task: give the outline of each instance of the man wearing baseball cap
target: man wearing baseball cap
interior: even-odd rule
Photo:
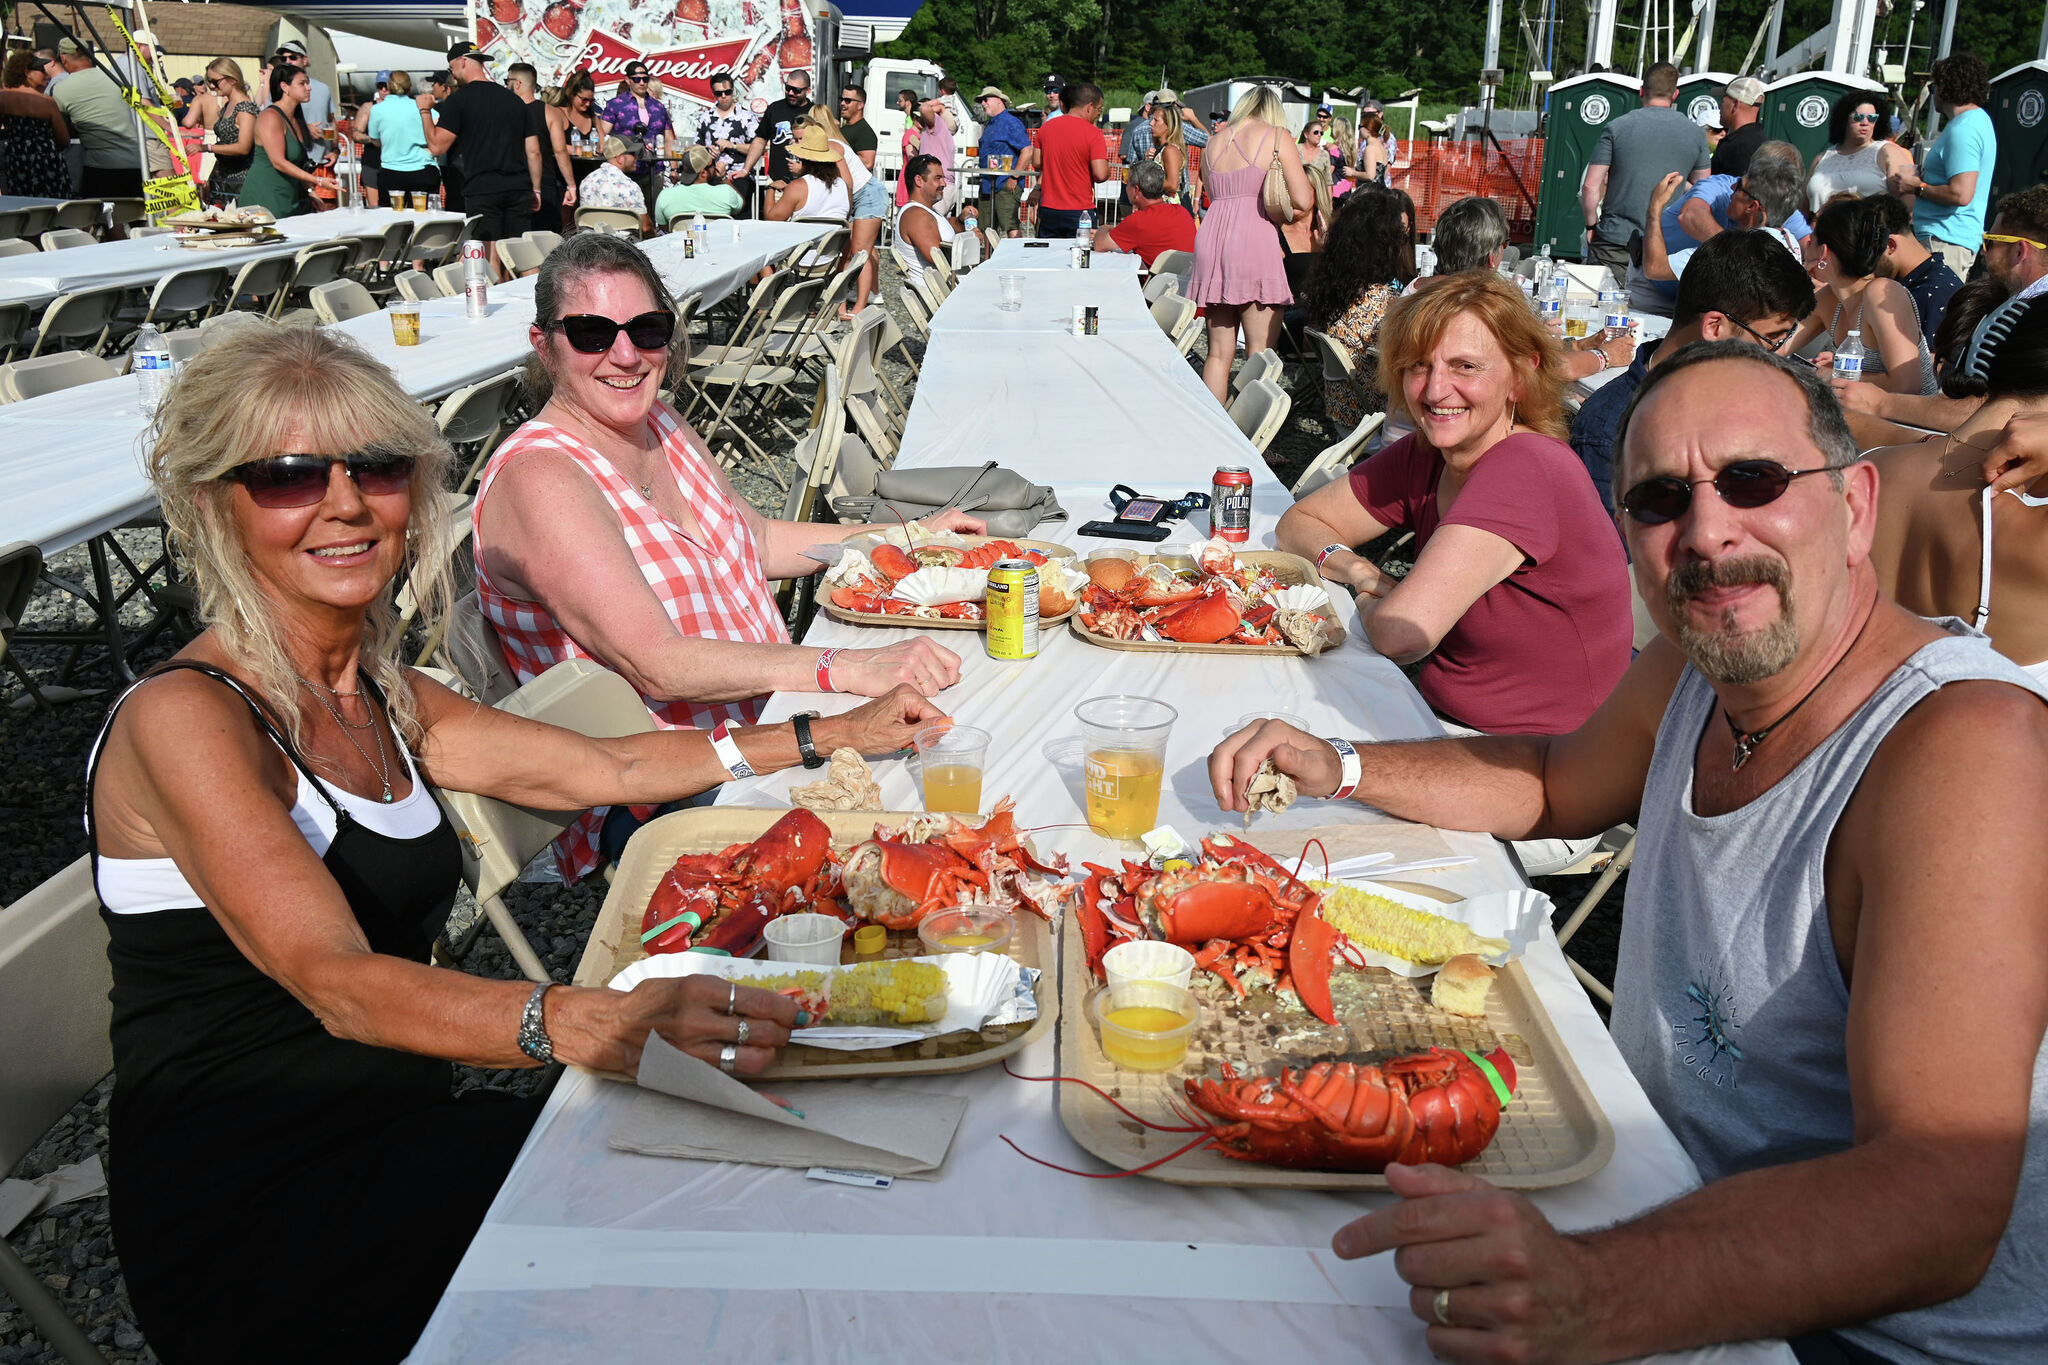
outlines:
[[[437,155],[453,154],[461,162],[465,211],[476,218],[473,236],[486,242],[515,237],[528,231],[542,199],[542,153],[539,138],[532,132],[525,105],[515,93],[493,81],[474,42],[460,41],[448,50],[449,69],[459,85],[436,109],[431,94],[417,97],[427,148]]]
[[[1724,134],[1714,152],[1710,166],[1710,174],[1740,176],[1746,173],[1751,157],[1766,138],[1760,121],[1761,105],[1764,96],[1764,83],[1754,76],[1743,76],[1729,82],[1719,97],[1719,122]]]
[[[302,105],[301,112],[309,124],[320,127],[332,124],[335,118],[335,103],[331,86],[311,75],[309,51],[302,42],[295,39],[280,44],[273,60],[307,71],[312,91],[310,98]]]
[[[1010,110],[1008,96],[991,84],[979,92],[978,101],[987,119],[979,140],[979,160],[984,168],[1001,166],[1014,167],[1030,144],[1029,132],[1022,119]],[[1020,228],[1019,202],[1021,197],[1018,180],[1014,177],[991,178],[983,176],[982,185],[991,198],[986,221],[1003,235],[1014,235]]]

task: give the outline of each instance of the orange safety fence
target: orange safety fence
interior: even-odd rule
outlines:
[[[1430,231],[1443,207],[1459,199],[1477,195],[1497,200],[1509,221],[1511,238],[1526,238],[1532,235],[1542,171],[1544,138],[1532,137],[1486,142],[1427,143],[1413,140],[1403,148],[1407,158],[1393,166],[1391,184],[1409,194],[1415,205],[1418,231]]]

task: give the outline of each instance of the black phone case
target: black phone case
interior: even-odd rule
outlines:
[[[1159,542],[1168,538],[1169,530],[1167,526],[1134,522],[1114,521],[1090,521],[1078,527],[1078,533],[1085,536]]]

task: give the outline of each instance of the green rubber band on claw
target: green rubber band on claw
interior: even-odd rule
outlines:
[[[1499,1073],[1498,1069],[1485,1057],[1469,1050],[1464,1053],[1489,1081],[1503,1109],[1508,1108],[1513,1093]]]
[[[695,913],[686,911],[644,932],[640,937],[640,941],[643,945],[651,941],[669,929],[686,922],[694,930],[702,927],[702,918]]]
[[[732,955],[730,951],[720,948],[705,946],[693,946],[685,951],[691,953],[717,956],[730,958]]]

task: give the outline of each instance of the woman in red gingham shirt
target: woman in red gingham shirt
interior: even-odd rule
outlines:
[[[672,303],[647,257],[621,238],[581,233],[552,253],[536,279],[529,385],[548,401],[540,412],[492,455],[473,506],[479,601],[516,675],[524,682],[566,658],[588,658],[622,674],[644,698],[660,725],[672,727],[752,723],[773,691],[842,691],[877,697],[905,683],[927,698],[958,679],[958,656],[923,637],[878,649],[823,651],[790,643],[767,582],[819,570],[804,550],[869,528],[787,523],[764,517],[738,497],[697,436],[658,395],[671,361]],[[597,865],[606,809],[586,814],[556,845],[565,876],[578,879]],[[930,520],[933,527],[978,532],[982,523],[954,511]],[[652,813],[634,807],[636,823]]]

